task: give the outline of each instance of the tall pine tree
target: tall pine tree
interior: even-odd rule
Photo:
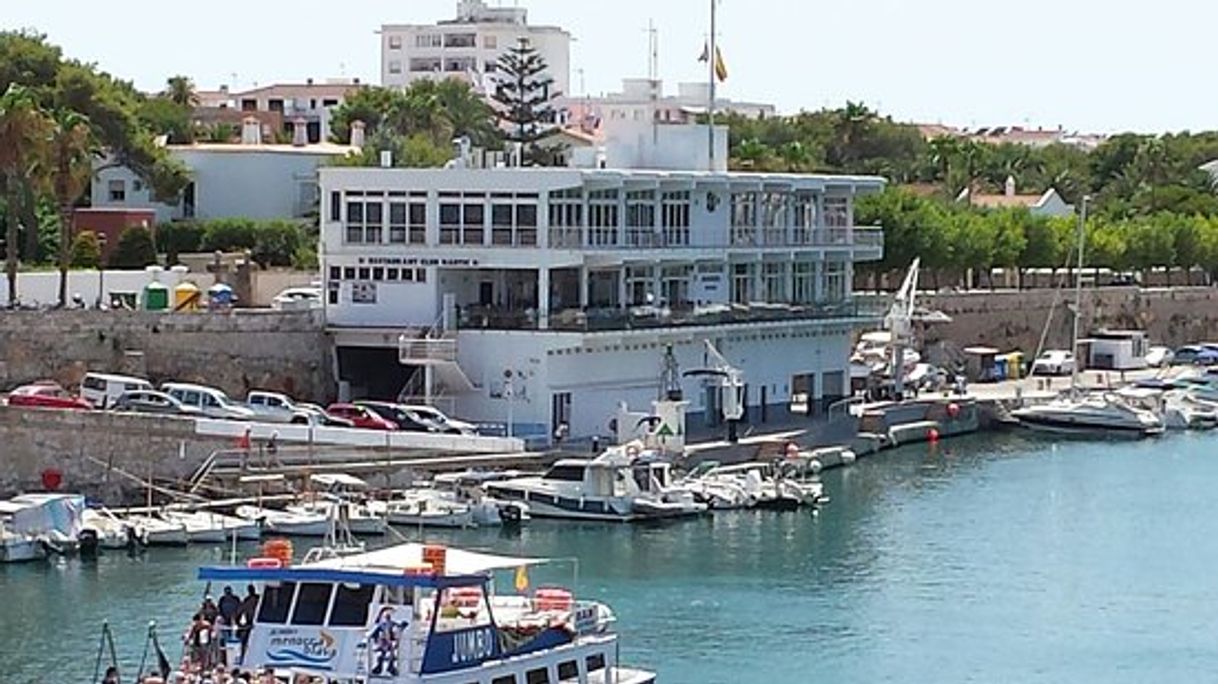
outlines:
[[[538,143],[555,127],[556,114],[550,103],[559,94],[553,90],[553,79],[545,74],[549,66],[527,38],[521,38],[518,44],[502,55],[497,62],[498,78],[492,98],[498,105],[498,116],[508,129],[505,137],[508,142],[522,145],[524,153],[523,162],[532,165],[549,165],[556,156],[555,150],[545,148]]]

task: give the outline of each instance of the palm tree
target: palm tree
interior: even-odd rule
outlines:
[[[17,302],[18,228],[22,197],[27,194],[27,185],[36,178],[40,162],[45,156],[52,126],[51,120],[39,106],[29,91],[13,83],[0,98],[0,175],[7,200],[6,269],[10,306]],[[29,226],[27,230],[36,230],[36,226]]]
[[[196,106],[199,102],[194,82],[187,76],[180,75],[167,78],[166,89],[162,94],[162,96],[181,106],[191,107]]]
[[[74,111],[60,111],[56,117],[49,147],[49,169],[52,173],[51,186],[58,208],[60,225],[58,250],[59,282],[59,307],[65,307],[67,302],[67,279],[72,238],[72,221],[73,207],[88,188],[92,177],[92,165],[95,147],[92,131],[86,118]]]
[[[437,84],[435,90],[436,100],[456,136],[468,136],[474,145],[484,148],[498,148],[502,140],[502,133],[496,124],[496,115],[483,98],[468,84],[457,79],[449,78]]]
[[[952,174],[954,162],[960,153],[960,141],[955,137],[944,135],[930,140],[929,145],[931,151],[933,163],[941,173],[946,195],[953,196],[955,192],[952,183]]]

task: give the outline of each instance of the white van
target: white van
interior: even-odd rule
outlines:
[[[154,389],[153,385],[147,380],[128,376],[98,373],[87,373],[82,381],[80,393],[81,397],[90,402],[97,410],[104,410],[110,408],[119,397],[128,392]]]
[[[255,417],[254,411],[231,400],[222,390],[204,386],[182,383],[164,383],[160,389],[187,406],[196,408],[206,417],[218,419],[248,421]]]

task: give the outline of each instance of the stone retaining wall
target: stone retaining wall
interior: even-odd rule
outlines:
[[[218,386],[234,397],[242,397],[250,389],[277,390],[324,403],[336,393],[332,364],[332,342],[325,332],[320,312],[243,311],[226,313],[171,314],[148,312],[48,311],[0,311],[0,390],[40,379],[52,378],[67,386],[76,386],[86,371],[131,373],[159,382],[174,380]]]

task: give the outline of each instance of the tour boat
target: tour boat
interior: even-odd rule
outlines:
[[[655,466],[650,464],[638,465],[638,447],[632,444],[613,448],[593,460],[568,459],[559,461],[541,476],[522,477],[487,484],[487,490],[491,495],[511,501],[521,501],[528,505],[531,515],[550,518],[628,522],[686,517],[700,515],[707,510],[706,504],[694,501],[691,493],[666,491],[654,483]]]
[[[298,566],[284,566],[280,558],[255,558],[242,567],[201,568],[197,578],[213,585],[254,585],[260,597],[243,658],[239,644],[228,644],[228,662],[249,673],[270,670],[281,676],[316,676],[326,680],[394,684],[489,684],[539,682],[594,682],[598,684],[653,684],[654,673],[621,667],[614,614],[606,604],[578,600],[566,589],[538,588],[529,592],[528,569],[548,560],[497,556],[442,547],[408,544],[367,553],[337,557]],[[514,573],[498,585],[514,586],[519,595],[496,595],[495,574]]]
[[[310,537],[325,537],[332,526],[329,517],[323,514],[275,510],[252,505],[246,505],[237,507],[235,512],[238,517],[259,523],[265,532],[280,535]]]

